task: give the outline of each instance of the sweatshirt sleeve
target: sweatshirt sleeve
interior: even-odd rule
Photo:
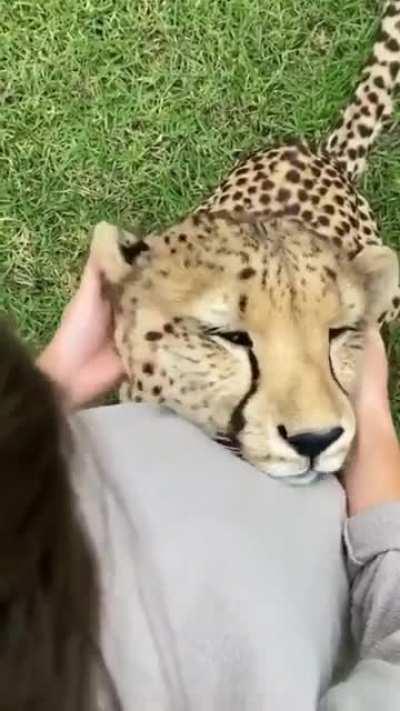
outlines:
[[[357,662],[346,680],[331,688],[320,702],[319,711],[400,711],[400,501],[376,507],[349,519],[345,524],[344,539],[347,552],[351,589],[351,628],[357,654]]]

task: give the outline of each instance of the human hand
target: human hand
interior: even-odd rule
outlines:
[[[344,485],[347,493],[349,514],[354,515],[370,507],[391,501],[400,500],[400,448],[391,416],[387,384],[388,380],[388,364],[384,345],[378,330],[371,330],[366,335],[365,352],[362,372],[354,403],[358,430],[353,457],[344,476]]]
[[[102,275],[93,255],[90,255],[84,270],[80,286],[65,310],[58,328],[52,340],[38,359],[38,365],[52,379],[57,383],[64,392],[69,406],[73,408],[81,407],[107,392],[117,385],[123,375],[122,364],[114,348],[112,337],[113,323],[111,305],[104,296],[102,286]]]

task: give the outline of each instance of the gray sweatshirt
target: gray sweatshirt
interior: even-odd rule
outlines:
[[[330,689],[321,703],[321,711],[379,711],[400,710],[400,502],[377,507],[347,520],[344,529],[344,537],[348,560],[349,575],[351,587],[351,627],[356,653],[356,664],[345,681]]]
[[[332,476],[307,487],[293,488],[270,479],[216,445],[189,423],[144,405],[99,408],[79,415],[74,423],[77,440],[77,489],[82,509],[99,561],[103,607],[103,651],[125,711],[359,711],[400,711],[400,503],[388,504],[346,521],[344,491]],[[354,661],[351,656],[350,629],[354,645]]]

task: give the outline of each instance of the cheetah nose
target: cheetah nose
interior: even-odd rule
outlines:
[[[278,429],[280,436],[288,442],[301,456],[305,456],[313,459],[319,455],[338,439],[342,435],[344,431],[342,427],[338,426],[329,430],[311,431],[300,433],[293,436],[289,436],[285,426],[279,424]]]

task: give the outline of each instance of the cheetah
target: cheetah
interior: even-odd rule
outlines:
[[[369,324],[387,322],[397,318],[400,304],[398,255],[380,242],[377,225],[367,201],[360,193],[357,184],[366,166],[368,151],[392,113],[392,95],[400,80],[400,0],[385,2],[379,35],[353,98],[325,142],[315,149],[302,140],[259,151],[239,162],[221,185],[193,213],[166,230],[140,238],[116,226],[101,222],[94,228],[92,248],[102,270],[115,313],[115,342],[127,375],[121,389],[121,400],[152,402],[190,419],[216,440],[269,476],[294,484],[307,484],[321,475],[340,473],[350,452],[355,433],[355,419],[351,401],[361,364],[365,331]]]

